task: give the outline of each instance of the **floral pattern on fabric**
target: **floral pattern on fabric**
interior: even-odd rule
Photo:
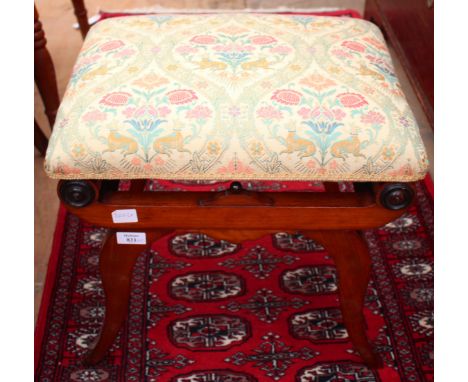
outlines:
[[[192,180],[303,180],[410,181],[422,178],[427,170],[427,159],[414,117],[403,95],[382,36],[377,27],[363,20],[317,16],[229,14],[225,15],[193,15],[131,16],[103,20],[90,30],[76,64],[59,112],[46,158],[46,172],[54,178],[146,178]]]

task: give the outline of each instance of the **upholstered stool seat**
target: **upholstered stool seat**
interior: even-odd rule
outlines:
[[[359,19],[312,16],[232,14],[218,15],[130,16],[104,20],[92,28],[85,41],[61,106],[46,158],[46,171],[52,177],[64,179],[128,179],[143,178],[201,180],[414,181],[423,177],[427,169],[427,160],[415,120],[394,74],[390,56],[380,31],[373,24]]]

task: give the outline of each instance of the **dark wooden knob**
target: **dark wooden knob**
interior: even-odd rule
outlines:
[[[230,191],[234,193],[238,193],[242,191],[243,189],[243,188],[241,183],[236,181],[237,182],[232,182],[230,186]]]
[[[68,181],[61,181],[59,188],[59,195],[61,200],[65,203],[73,207],[79,208],[84,207],[88,205],[95,200],[96,194],[95,190],[91,183],[86,181],[80,180],[72,180]]]
[[[380,203],[386,208],[392,210],[398,210],[403,209],[409,206],[412,201],[414,196],[414,192],[412,188],[408,185],[403,183],[397,183],[393,184],[389,184],[384,187],[380,195]]]

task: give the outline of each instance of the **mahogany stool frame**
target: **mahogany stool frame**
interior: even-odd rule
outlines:
[[[338,286],[342,316],[351,341],[367,365],[372,368],[382,367],[382,362],[374,352],[366,336],[363,312],[364,299],[370,277],[371,264],[367,249],[359,231],[379,227],[401,216],[411,204],[414,197],[414,183],[354,183],[355,193],[340,193],[337,182],[324,182],[326,192],[252,192],[244,190],[239,182],[233,182],[229,190],[221,192],[144,192],[146,180],[132,180],[129,192],[118,191],[118,180],[61,180],[58,185],[59,197],[69,211],[87,222],[110,229],[100,255],[99,265],[106,299],[106,311],[100,337],[95,347],[85,359],[85,363],[92,365],[102,360],[114,341],[127,315],[132,272],[137,258],[157,239],[171,232],[200,232],[215,238],[237,243],[280,231],[292,233],[299,231],[323,245],[335,262],[338,274]],[[116,231],[146,232],[147,245],[118,245],[116,239]],[[72,0],[74,11],[79,23],[83,39],[90,28],[83,0]],[[137,209],[138,223],[114,223],[110,215],[115,209]]]
[[[335,262],[338,275],[338,286],[342,316],[350,338],[355,348],[369,367],[376,368],[382,365],[380,358],[375,354],[366,336],[363,309],[364,299],[370,277],[371,264],[366,245],[360,235],[359,230],[379,227],[401,216],[410,205],[414,196],[414,185],[410,183],[354,183],[355,192],[339,192],[338,183],[325,183],[325,192],[254,192],[244,190],[240,182],[233,182],[228,190],[220,192],[169,192],[145,191],[146,180],[132,180],[129,191],[118,191],[119,180],[96,181],[92,180],[61,180],[58,185],[58,195],[69,211],[89,223],[110,229],[102,250],[99,264],[106,301],[106,313],[99,340],[84,362],[94,365],[103,359],[116,337],[127,315],[132,271],[137,258],[157,239],[171,232],[197,232],[235,243],[259,238],[265,235],[281,231],[292,233],[299,231],[323,245]],[[145,232],[147,240],[147,245],[117,244],[116,231]],[[113,223],[112,212],[120,209],[136,209],[139,220],[135,223]]]

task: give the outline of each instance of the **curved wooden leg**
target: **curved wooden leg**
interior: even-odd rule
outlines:
[[[382,361],[374,352],[367,338],[366,333],[365,319],[363,313],[364,300],[367,288],[370,278],[371,263],[367,248],[362,238],[358,232],[354,231],[324,231],[320,232],[308,232],[306,233],[322,244],[334,260],[337,268],[338,275],[340,302],[343,319],[350,338],[355,348],[359,353],[367,365],[372,368],[377,368],[382,366]]]
[[[140,254],[154,242],[158,237],[162,236],[169,231],[146,232],[146,245],[117,244],[116,233],[113,229],[108,236],[100,254],[99,266],[105,295],[105,315],[104,322],[99,339],[95,347],[87,357],[84,362],[89,365],[93,365],[102,360],[113,343],[124,321],[127,316],[132,274],[135,263]]]

